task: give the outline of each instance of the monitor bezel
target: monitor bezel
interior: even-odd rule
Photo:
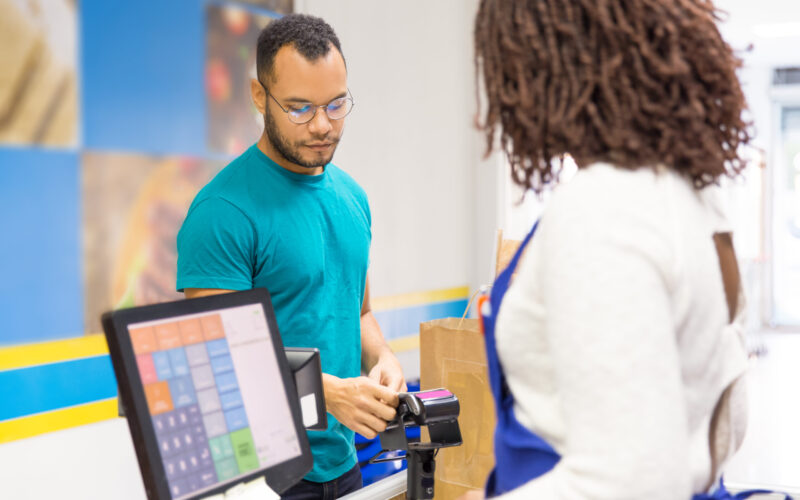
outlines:
[[[267,484],[276,492],[281,493],[299,481],[313,467],[313,460],[306,431],[302,424],[302,416],[292,373],[285,355],[269,293],[265,288],[228,293],[114,311],[106,313],[101,317],[119,389],[119,396],[122,400],[148,498],[158,500],[173,500],[167,479],[138,368],[128,328],[132,324],[249,305],[261,305],[264,313],[283,384],[284,394],[289,403],[292,419],[287,425],[293,425],[300,445],[300,455],[279,464],[257,470],[185,498],[190,499],[221,493],[241,482],[246,482],[265,476]]]

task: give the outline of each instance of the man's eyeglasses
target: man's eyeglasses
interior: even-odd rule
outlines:
[[[265,91],[287,115],[290,121],[296,124],[304,124],[309,122],[315,117],[316,113],[319,108],[324,108],[329,119],[334,120],[338,120],[343,118],[349,114],[354,106],[354,102],[348,88],[348,96],[335,99],[326,105],[314,105],[310,103],[302,103],[293,105],[289,105],[287,110],[262,84]]]

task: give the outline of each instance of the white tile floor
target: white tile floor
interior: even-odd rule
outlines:
[[[750,414],[747,435],[741,449],[726,468],[725,481],[734,484],[761,485],[775,489],[782,488],[792,493],[800,493],[800,332],[770,332],[757,333],[753,338],[755,345],[762,348],[761,355],[752,359],[749,384]]]

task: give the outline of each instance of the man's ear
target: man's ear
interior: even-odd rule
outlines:
[[[252,77],[251,82],[251,97],[254,104],[256,108],[261,115],[265,114],[266,100],[267,96],[265,90],[260,83],[258,79]]]

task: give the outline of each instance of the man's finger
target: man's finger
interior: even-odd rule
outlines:
[[[407,388],[404,379],[401,375],[388,378],[386,386],[391,389],[398,392],[407,392]]]
[[[377,384],[371,387],[372,393],[374,398],[383,401],[390,406],[396,408],[399,403],[397,391],[389,388],[382,385]]]
[[[379,433],[384,431],[386,427],[386,422],[366,411],[359,411],[352,415],[353,423],[351,429],[367,438],[372,439]]]
[[[376,433],[383,432],[386,428],[386,421],[373,415],[365,415],[362,420],[363,424],[370,428],[370,429]]]
[[[373,439],[377,434],[375,429],[370,425],[370,421],[378,420],[366,411],[360,410],[355,410],[355,412],[350,415],[352,422],[352,426],[348,426],[354,431],[369,439]]]
[[[375,438],[378,435],[374,431],[367,426],[362,424],[354,424],[352,430],[370,440]]]
[[[362,408],[364,411],[378,418],[388,421],[394,418],[396,414],[395,407],[391,406],[380,400],[368,396],[364,401],[365,404]]]

